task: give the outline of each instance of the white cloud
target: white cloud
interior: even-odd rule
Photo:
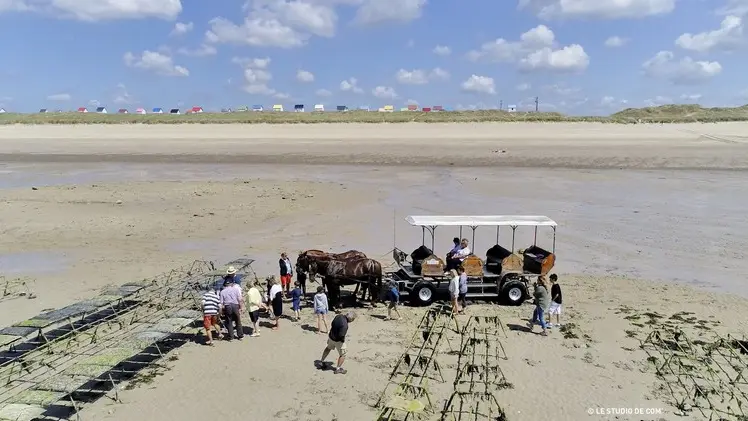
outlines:
[[[627,44],[629,40],[627,38],[623,38],[618,36],[612,36],[607,39],[606,40],[604,44],[606,47],[613,48],[621,47]]]
[[[612,96],[605,96],[600,100],[600,105],[604,107],[617,107],[624,106],[629,102],[625,99],[618,99]]]
[[[434,54],[442,56],[447,56],[451,54],[451,49],[449,48],[451,47],[438,45],[432,50]]]
[[[445,70],[438,67],[432,70],[429,75],[430,79],[435,80],[448,80],[451,76],[449,72]]]
[[[717,61],[696,61],[689,57],[685,57],[680,60],[675,60],[674,54],[669,51],[660,51],[652,58],[646,61],[642,66],[645,74],[654,78],[664,79],[676,84],[695,84],[702,83],[721,73],[722,67]]]
[[[318,89],[315,93],[317,96],[326,97],[332,96],[332,92],[326,89]]]
[[[0,13],[4,10],[31,12],[35,12],[84,21],[98,21],[111,20],[155,18],[169,20],[175,19],[182,11],[181,0],[0,0]]]
[[[394,99],[398,97],[396,91],[391,87],[382,86],[378,86],[372,90],[372,95],[378,98],[383,99]]]
[[[522,83],[518,85],[517,84],[516,89],[519,91],[526,91],[530,89],[531,89],[531,85],[527,83]]]
[[[137,68],[153,72],[159,75],[166,76],[178,76],[182,77],[189,76],[189,70],[182,66],[175,65],[171,57],[157,52],[145,50],[139,57],[130,52],[125,53],[123,57],[125,64],[129,67]]]
[[[214,46],[207,44],[202,44],[197,48],[193,49],[185,48],[180,48],[177,52],[183,55],[195,57],[203,57],[215,55],[217,54],[217,50]]]
[[[581,46],[577,44],[572,44],[574,45],[566,46],[559,50],[554,50],[548,47],[539,50],[532,53],[526,57],[520,60],[520,68],[527,71],[538,70],[565,71],[581,71],[587,68],[589,64],[589,57]]]
[[[529,9],[542,19],[587,18],[614,19],[635,18],[671,13],[675,9],[676,0],[519,0],[518,9]]]
[[[419,105],[419,102],[413,99],[408,99],[406,102],[407,105]]]
[[[365,0],[358,9],[355,16],[354,21],[367,25],[375,24],[387,21],[394,22],[401,22],[405,23],[420,18],[422,14],[422,10],[427,3],[427,0]]]
[[[358,94],[362,94],[364,90],[358,87],[358,82],[356,78],[349,78],[349,79],[342,81],[339,86],[341,91],[348,92],[352,92]]]
[[[423,85],[435,80],[447,80],[450,76],[449,72],[440,68],[435,68],[430,72],[420,69],[409,70],[401,69],[396,73],[395,77],[398,83],[412,85]]]
[[[70,94],[66,93],[60,93],[58,94],[54,94],[47,96],[46,100],[51,101],[57,101],[61,102],[70,101],[72,97],[71,96]]]
[[[495,88],[495,84],[494,79],[490,77],[480,76],[474,74],[461,84],[462,89],[468,92],[481,93],[489,94],[493,95],[496,93]]]
[[[249,94],[270,96],[280,99],[285,99],[290,97],[290,95],[278,91],[268,86],[268,83],[273,79],[272,74],[269,70],[271,59],[267,57],[263,58],[250,58],[232,57],[231,62],[241,66],[243,70],[243,84],[242,89]]]
[[[714,50],[731,50],[743,43],[743,25],[742,18],[738,16],[727,16],[722,21],[719,29],[711,31],[698,33],[699,34],[684,33],[676,39],[675,44],[683,49],[700,52],[708,52]]]
[[[194,28],[194,24],[191,22],[187,23],[177,22],[174,27],[170,34],[172,36],[177,36],[185,34],[189,32]]]
[[[398,83],[402,84],[421,85],[426,84],[429,82],[427,74],[425,71],[419,69],[408,71],[404,69],[399,69],[395,76]]]
[[[314,75],[310,72],[303,70],[298,70],[297,73],[296,78],[299,82],[308,83],[313,82],[315,79]]]
[[[663,96],[656,96],[656,97],[649,99],[644,100],[643,102],[645,106],[650,107],[654,107],[664,105],[672,104],[674,102],[671,98]]]
[[[271,61],[270,57],[260,58],[252,58],[234,57],[230,60],[234,63],[240,65],[244,67],[249,67],[263,69],[267,69]]]
[[[118,84],[114,95],[113,102],[116,104],[125,105],[132,104],[137,102],[128,91],[125,85],[120,83]]]
[[[517,63],[519,68],[527,71],[544,70],[575,72],[585,70],[589,64],[589,57],[581,45],[573,44],[561,48],[557,47],[554,32],[544,25],[540,25],[522,34],[519,41],[510,42],[502,38],[482,45],[479,50],[473,50],[468,53],[468,58],[475,61],[482,60],[497,62]]]
[[[748,14],[748,0],[727,0],[724,6],[717,10],[717,14],[722,15],[726,15],[743,16]]]
[[[243,44],[254,46],[289,48],[295,47],[299,47],[305,44],[309,36],[298,32],[292,28],[284,25],[277,20],[248,19],[241,25],[237,25],[223,18],[215,18],[209,22],[211,29],[206,32],[206,41],[212,43],[220,43]]]
[[[330,38],[335,35],[339,18],[336,8],[340,6],[356,6],[357,10],[354,19],[356,23],[369,25],[387,21],[408,22],[421,16],[421,11],[427,0],[298,0],[294,1],[280,0],[252,0],[245,3],[246,16],[242,22],[236,23],[220,16],[209,21],[210,28],[205,34],[206,41],[212,43],[229,43],[243,45],[288,48],[304,46],[314,36]]]
[[[101,102],[99,100],[93,99],[91,100],[89,100],[88,105],[92,107],[98,107],[102,106]]]
[[[696,102],[700,100],[703,96],[700,94],[682,94],[680,97],[681,100],[686,101]]]

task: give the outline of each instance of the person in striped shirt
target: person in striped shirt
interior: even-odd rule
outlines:
[[[215,292],[211,286],[207,287],[202,299],[202,305],[204,317],[203,321],[207,339],[207,345],[213,346],[212,328],[215,328],[216,333],[218,340],[222,339],[221,329],[219,324],[220,302],[220,296]]]

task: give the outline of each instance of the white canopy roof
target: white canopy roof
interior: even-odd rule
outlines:
[[[468,216],[436,216],[407,216],[406,221],[410,224],[416,226],[467,226],[471,227],[484,226],[549,226],[554,227],[558,224],[551,219],[545,216],[515,215],[490,215]]]

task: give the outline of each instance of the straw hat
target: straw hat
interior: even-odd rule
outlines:
[[[229,275],[237,274],[236,273],[237,271],[235,267],[231,266],[229,266],[226,273]]]

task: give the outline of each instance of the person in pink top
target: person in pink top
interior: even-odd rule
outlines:
[[[244,335],[241,318],[241,314],[244,310],[244,302],[242,295],[241,287],[230,280],[226,280],[223,288],[220,293],[220,302],[227,322],[226,325],[228,333],[227,340],[230,341],[234,338],[234,327],[236,330],[236,339],[242,340]]]

